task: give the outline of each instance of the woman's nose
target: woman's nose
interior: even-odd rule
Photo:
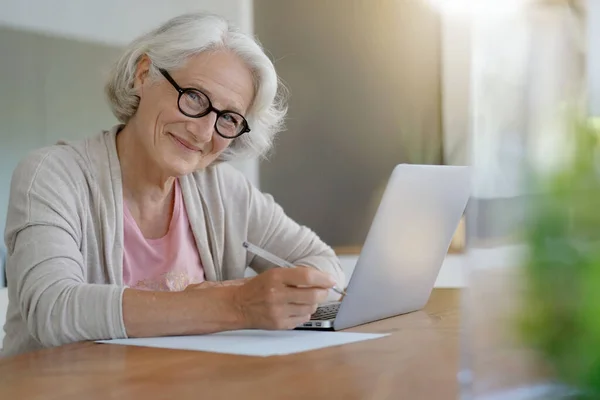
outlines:
[[[206,143],[211,141],[213,136],[215,132],[215,127],[217,116],[214,112],[210,112],[205,116],[188,121],[186,125],[187,130],[191,132],[198,142],[202,143]]]

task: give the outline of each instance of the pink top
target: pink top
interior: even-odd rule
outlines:
[[[123,276],[124,284],[131,288],[158,291],[180,291],[190,284],[203,282],[205,279],[202,265],[183,201],[179,183],[176,179],[174,208],[168,232],[165,236],[159,239],[146,239],[143,235],[124,201],[124,239]]]

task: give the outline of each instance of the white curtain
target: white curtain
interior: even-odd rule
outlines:
[[[473,197],[483,199],[499,199],[519,197],[526,189],[522,182],[524,162],[531,159],[539,168],[550,168],[558,165],[564,156],[566,107],[581,102],[585,78],[583,50],[585,28],[579,14],[566,2],[534,2],[500,12],[479,13],[443,16],[443,78],[444,142],[446,162],[450,164],[472,164],[474,171]]]

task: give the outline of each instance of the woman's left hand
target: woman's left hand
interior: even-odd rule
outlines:
[[[247,277],[247,278],[231,280],[221,281],[206,281],[196,284],[191,284],[187,286],[185,290],[189,290],[202,289],[217,287],[240,286],[244,284],[249,281],[253,277]]]

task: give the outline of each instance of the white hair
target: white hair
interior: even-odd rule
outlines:
[[[274,135],[283,129],[283,121],[287,110],[283,93],[285,89],[277,75],[273,64],[255,39],[232,26],[223,18],[215,15],[200,13],[189,13],[175,17],[156,29],[134,40],[127,48],[112,70],[105,88],[106,94],[113,113],[119,121],[126,124],[135,113],[139,104],[139,98],[134,87],[134,81],[137,64],[143,55],[147,55],[151,61],[150,73],[155,78],[160,77],[158,69],[173,70],[183,67],[189,58],[202,52],[228,48],[243,60],[251,71],[254,79],[254,87],[255,95],[246,117],[251,130],[232,141],[230,145],[221,155],[217,161],[225,161],[251,156],[265,156],[272,146]]]

